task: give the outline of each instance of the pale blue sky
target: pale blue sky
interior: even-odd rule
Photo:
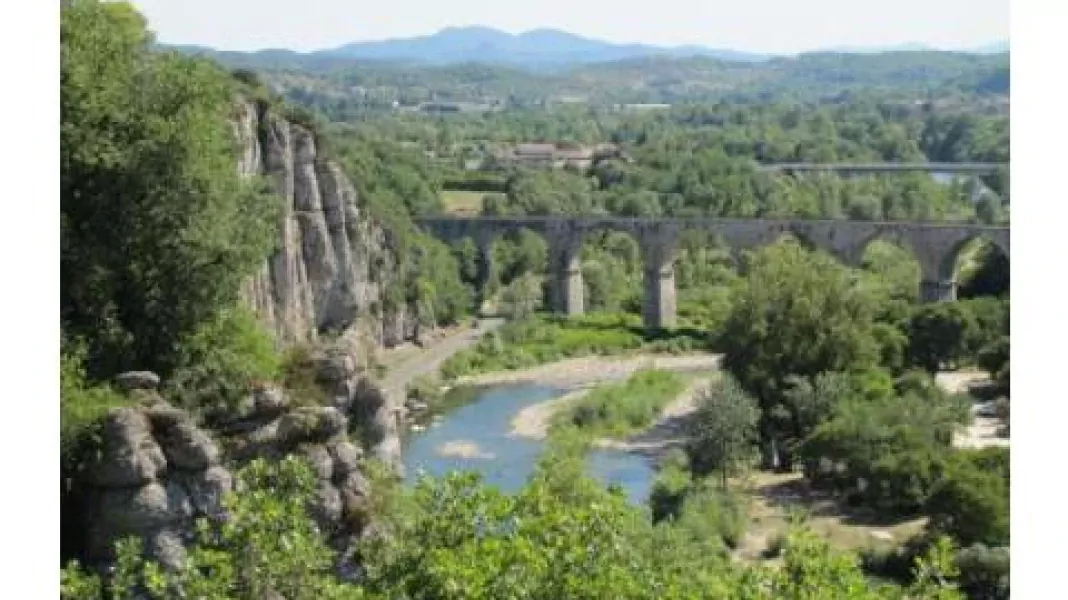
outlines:
[[[761,52],[788,53],[839,46],[881,46],[916,42],[946,49],[967,48],[1009,39],[1009,0],[645,0],[533,0],[134,0],[162,42],[207,45],[222,49],[243,50],[283,48],[305,51],[337,46],[351,41],[372,40],[430,34],[446,26],[485,25],[515,33],[541,27],[558,28],[585,36],[617,42],[640,42],[661,45],[697,44],[712,47]]]

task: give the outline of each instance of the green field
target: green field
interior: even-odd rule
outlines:
[[[458,190],[443,190],[441,193],[441,198],[444,209],[447,213],[456,214],[476,214],[480,213],[482,209],[484,196],[489,195],[500,195],[499,193],[489,192]]]

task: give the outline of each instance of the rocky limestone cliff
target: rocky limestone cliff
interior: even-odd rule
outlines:
[[[283,199],[275,252],[243,287],[243,299],[272,331],[281,346],[317,341],[316,357],[322,382],[331,392],[334,406],[352,414],[369,447],[379,459],[401,470],[397,415],[403,408],[403,397],[386,397],[368,377],[375,351],[413,338],[417,329],[413,311],[404,306],[389,306],[384,300],[387,287],[397,284],[398,267],[393,236],[367,211],[351,182],[336,163],[321,155],[313,130],[290,121],[261,104],[239,100],[233,124],[239,150],[237,170],[244,178],[266,177]],[[319,334],[326,330],[340,334],[326,343]]]
[[[416,322],[407,307],[385,307],[383,290],[394,283],[398,268],[391,235],[367,212],[351,182],[336,164],[320,154],[314,132],[254,103],[242,100],[238,105],[233,129],[239,145],[238,173],[246,177],[266,176],[285,201],[278,225],[277,250],[243,289],[244,300],[269,326],[283,345],[316,340],[319,332],[356,328],[373,345],[389,347],[413,336]]]

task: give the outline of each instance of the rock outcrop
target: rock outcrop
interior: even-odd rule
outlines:
[[[83,530],[83,552],[91,563],[106,564],[111,560],[115,541],[132,535],[143,540],[147,553],[169,569],[182,564],[186,546],[193,538],[195,520],[201,516],[218,522],[226,517],[223,496],[236,488],[230,469],[257,457],[278,458],[294,453],[307,459],[318,479],[318,486],[309,510],[319,527],[343,554],[351,540],[367,525],[371,488],[359,467],[364,451],[348,438],[349,420],[339,407],[292,407],[278,388],[257,389],[228,424],[215,433],[199,427],[189,415],[155,396],[141,406],[114,409],[105,417],[101,430],[101,452],[87,467],[77,482],[79,525]]]
[[[243,177],[266,177],[285,201],[278,224],[277,250],[243,289],[244,300],[271,327],[282,344],[315,340],[319,331],[357,328],[376,345],[389,347],[414,336],[415,320],[406,306],[391,307],[384,300],[384,292],[399,272],[391,234],[367,212],[354,187],[337,164],[321,156],[314,132],[252,102],[239,102],[233,127],[239,147],[238,171]]]
[[[82,520],[85,530],[85,551],[91,559],[108,560],[115,540],[129,536],[141,537],[151,555],[167,566],[177,566],[184,556],[183,543],[190,534],[194,518],[200,516],[216,519],[223,515],[222,498],[233,486],[231,473],[220,464],[220,451],[214,440],[196,425],[187,414],[160,401],[150,406],[113,409],[105,418],[102,429],[101,452],[78,483],[84,513]]]
[[[370,215],[351,182],[337,164],[321,155],[314,132],[256,103],[239,101],[233,126],[239,149],[238,172],[246,178],[266,177],[284,200],[278,223],[277,250],[244,286],[243,300],[274,333],[280,345],[316,342],[320,380],[331,393],[336,407],[353,415],[369,446],[378,457],[400,470],[400,445],[397,429],[397,410],[403,410],[403,398],[385,397],[368,378],[375,352],[416,336],[415,314],[406,305],[390,306],[384,294],[399,274],[393,236]],[[340,334],[324,349],[320,332],[329,331]]]

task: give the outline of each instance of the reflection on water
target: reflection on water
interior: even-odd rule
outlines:
[[[423,431],[411,432],[404,441],[403,454],[408,482],[414,482],[421,472],[439,476],[453,470],[472,470],[480,472],[487,482],[507,492],[514,492],[525,483],[542,451],[543,441],[510,436],[511,420],[524,408],[563,394],[562,390],[531,384],[519,384],[453,391],[444,401],[450,404],[463,404],[442,415],[438,422]],[[607,484],[618,484],[634,503],[645,502],[655,471],[644,457],[613,450],[592,450],[588,460],[590,474]]]

